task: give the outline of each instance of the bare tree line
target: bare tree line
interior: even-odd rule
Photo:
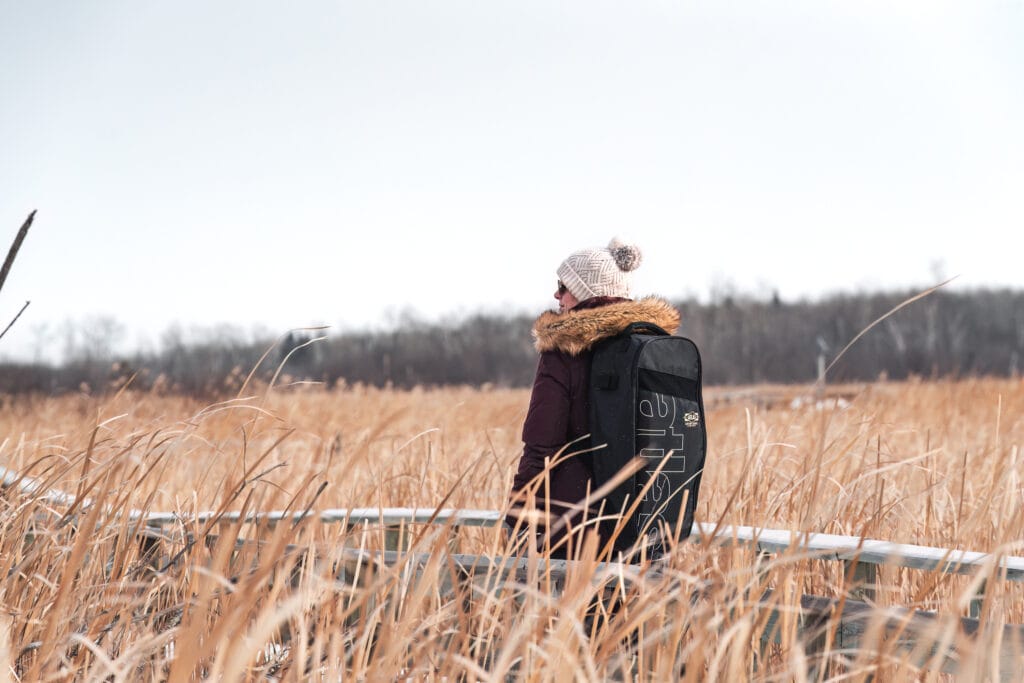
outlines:
[[[279,372],[278,382],[317,381],[331,387],[356,384],[397,387],[467,385],[527,386],[532,379],[536,358],[530,339],[531,316],[480,313],[450,323],[427,322],[408,314],[389,331],[330,333],[295,331],[279,339],[247,339],[230,329],[212,330],[200,340],[189,340],[172,329],[164,336],[160,351],[114,355],[108,338],[123,327],[108,319],[77,336],[63,364],[9,363],[0,366],[0,393],[95,391],[118,389],[130,380],[136,388],[214,396],[236,393],[250,374],[266,382]],[[675,302],[683,314],[682,334],[694,340],[702,350],[706,384],[794,383],[815,381],[822,361],[828,362],[863,329],[908,298],[912,292],[837,295],[815,302],[786,302],[733,295],[711,304],[691,300]],[[858,340],[829,372],[828,381],[859,381],[879,378],[993,376],[1019,375],[1024,349],[1024,292],[1012,290],[939,291],[893,314]]]
[[[980,290],[954,293],[940,290],[889,317],[856,342],[830,371],[829,381],[863,381],[885,376],[894,379],[921,377],[1007,376],[1018,374],[1024,346],[1024,292],[1009,290]],[[780,302],[728,301],[716,306],[690,307],[687,334],[702,346],[708,380],[718,384],[769,382],[804,382],[816,379],[818,355],[829,361],[859,332],[913,295],[913,291],[856,295],[837,295],[816,303],[784,304]]]

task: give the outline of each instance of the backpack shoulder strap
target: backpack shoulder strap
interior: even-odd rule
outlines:
[[[668,332],[661,327],[651,322],[633,322],[619,335],[642,334],[651,334],[659,336],[670,336]]]

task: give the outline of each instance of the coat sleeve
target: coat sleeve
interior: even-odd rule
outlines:
[[[523,429],[524,449],[513,484],[513,492],[520,491],[545,469],[545,458],[553,457],[569,440],[569,422],[571,403],[570,373],[565,359],[562,354],[555,352],[544,352],[540,357],[529,406]]]

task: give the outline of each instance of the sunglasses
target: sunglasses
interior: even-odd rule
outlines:
[[[557,292],[560,296],[565,294],[568,290],[567,286],[563,282],[559,280],[557,283]]]

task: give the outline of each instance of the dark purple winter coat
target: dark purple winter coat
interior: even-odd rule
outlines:
[[[513,482],[512,501],[522,503],[529,483],[544,473],[547,460],[555,461],[537,491],[537,508],[543,512],[548,504],[552,513],[547,521],[552,525],[551,542],[554,547],[569,530],[579,530],[583,521],[582,513],[565,506],[583,502],[592,488],[590,458],[599,456],[580,452],[588,450],[589,377],[592,346],[602,339],[616,335],[635,322],[653,322],[672,334],[679,325],[679,313],[667,302],[654,297],[636,300],[600,297],[586,300],[565,314],[548,312],[540,316],[533,327],[534,343],[540,354],[529,407],[523,429],[524,450]],[[597,509],[599,501],[588,501],[593,511]],[[516,520],[514,512],[507,521],[514,526]],[[566,556],[564,549],[553,556]]]

